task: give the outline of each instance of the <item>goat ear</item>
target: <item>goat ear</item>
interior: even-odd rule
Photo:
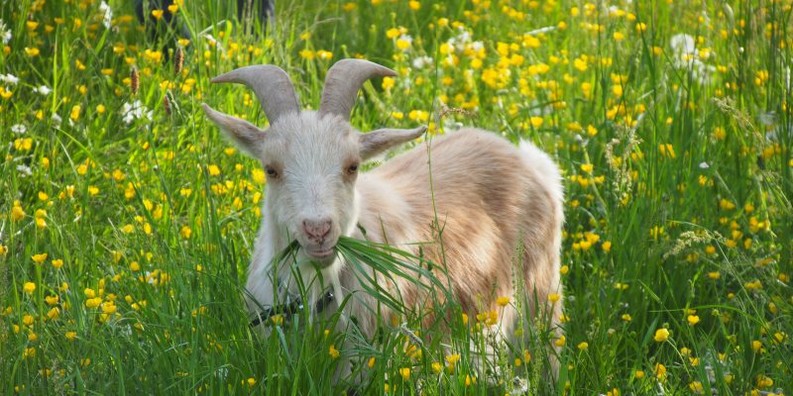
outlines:
[[[368,159],[396,145],[410,141],[419,137],[428,129],[425,125],[414,129],[379,129],[365,134],[361,134],[359,138],[360,146],[360,155],[363,160]]]
[[[202,107],[208,118],[226,133],[234,142],[234,143],[248,154],[258,158],[260,151],[260,145],[265,135],[264,131],[247,121],[217,111],[204,103]]]

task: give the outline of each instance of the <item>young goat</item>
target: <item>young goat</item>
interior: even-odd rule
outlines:
[[[421,253],[426,259],[446,265],[442,280],[465,313],[472,317],[478,312],[495,310],[499,311],[498,337],[509,340],[514,337],[518,314],[513,303],[503,308],[495,302],[500,295],[527,300],[532,314],[545,313],[557,328],[561,315],[561,302],[547,303],[549,295],[562,293],[559,276],[563,194],[558,168],[547,155],[526,141],[517,148],[494,133],[468,128],[432,139],[429,148],[422,146],[391,159],[368,173],[359,173],[360,163],[385,150],[423,135],[425,126],[410,130],[382,129],[363,134],[349,124],[350,112],[362,83],[375,76],[395,76],[392,70],[365,60],[341,59],[328,71],[319,111],[301,111],[291,80],[282,69],[269,65],[243,67],[215,78],[213,82],[237,82],[252,88],[271,124],[267,131],[204,105],[205,113],[245,151],[262,162],[267,176],[267,192],[263,205],[263,218],[247,280],[248,307],[254,314],[282,303],[298,293],[298,281],[292,275],[299,272],[302,284],[308,286],[307,300],[320,311],[329,303],[337,306],[344,294],[352,296],[345,308],[345,316],[355,316],[364,335],[372,336],[376,328],[375,300],[364,292],[358,279],[333,249],[342,235],[362,239],[382,242],[418,253],[417,243],[424,243]],[[420,294],[414,280],[395,278],[392,285],[381,285],[400,294],[406,305],[417,304]],[[274,257],[296,239],[300,246],[296,272],[273,261]],[[335,302],[321,296],[330,286],[316,281],[317,267],[335,292]],[[517,295],[517,285],[523,285],[521,295]]]

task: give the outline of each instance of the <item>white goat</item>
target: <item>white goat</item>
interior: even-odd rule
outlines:
[[[247,280],[248,308],[253,312],[279,304],[298,293],[297,283],[289,269],[275,264],[273,258],[296,239],[299,244],[298,269],[304,285],[311,285],[308,294],[309,303],[319,302],[328,286],[313,280],[319,267],[326,282],[330,279],[338,301],[343,293],[353,295],[345,308],[347,315],[357,317],[363,334],[372,335],[377,324],[372,306],[377,302],[363,291],[358,279],[334,252],[340,235],[364,239],[358,225],[365,230],[367,239],[417,251],[416,242],[436,242],[423,247],[422,255],[436,263],[445,263],[444,283],[448,282],[453,296],[469,316],[494,309],[500,312],[499,334],[505,339],[512,339],[519,314],[513,306],[497,307],[497,297],[527,298],[532,314],[538,307],[559,325],[562,303],[547,304],[549,294],[562,292],[559,277],[563,195],[559,171],[550,157],[526,141],[517,148],[494,133],[468,128],[432,139],[429,148],[418,147],[394,158],[367,173],[359,173],[360,163],[391,147],[423,135],[425,126],[410,130],[382,129],[362,134],[349,124],[350,112],[362,83],[371,77],[396,75],[392,70],[365,60],[340,60],[328,71],[319,111],[301,111],[291,80],[282,69],[269,65],[243,67],[215,78],[212,82],[237,82],[252,88],[271,124],[267,131],[204,105],[205,113],[243,149],[262,162],[267,175],[267,192],[263,205],[263,218]],[[383,286],[400,293],[406,305],[420,303],[415,279],[395,279],[396,285]],[[441,236],[431,225],[436,218],[442,227]],[[523,284],[523,295],[515,296],[517,284]]]

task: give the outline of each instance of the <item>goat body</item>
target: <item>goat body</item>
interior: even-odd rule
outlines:
[[[271,122],[266,132],[247,122],[206,108],[207,115],[249,153],[260,160],[268,173],[268,189],[263,208],[263,221],[256,242],[247,284],[249,309],[256,312],[296,293],[300,282],[310,286],[308,298],[314,301],[327,286],[315,281],[317,267],[321,269],[324,280],[330,279],[337,292],[352,295],[345,314],[356,317],[363,334],[371,336],[376,329],[375,298],[366,294],[353,271],[333,253],[340,235],[363,238],[361,227],[370,241],[387,243],[417,253],[417,243],[422,243],[422,255],[428,260],[445,265],[444,278],[452,295],[468,315],[498,309],[500,313],[498,331],[503,338],[511,339],[519,316],[514,306],[497,307],[497,297],[527,298],[532,314],[542,308],[557,326],[561,317],[561,302],[548,306],[548,295],[562,292],[559,278],[563,192],[559,171],[550,157],[528,142],[522,142],[519,148],[493,133],[476,129],[465,129],[434,138],[368,172],[358,174],[359,163],[388,148],[423,135],[425,127],[408,130],[385,129],[362,134],[349,125],[349,113],[361,83],[370,77],[393,74],[390,70],[363,60],[342,60],[329,70],[319,112],[299,111],[291,83],[282,70],[267,65],[239,69],[214,79],[220,82],[241,82],[253,88]],[[298,271],[302,279],[294,279],[292,271],[274,262],[273,257],[296,239],[300,244]],[[420,293],[414,280],[397,278],[386,288],[397,291],[406,305],[419,304]],[[523,285],[523,295],[516,297],[516,285]]]

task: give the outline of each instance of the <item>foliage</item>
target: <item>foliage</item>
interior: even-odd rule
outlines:
[[[0,3],[0,373],[1,393],[210,393],[327,394],[345,389],[331,384],[336,367],[349,351],[341,347],[345,334],[328,331],[333,323],[306,324],[308,313],[271,325],[268,338],[251,331],[241,297],[250,247],[259,222],[265,174],[224,140],[199,110],[202,101],[265,126],[266,121],[251,93],[240,86],[210,86],[208,78],[242,65],[274,63],[291,73],[304,106],[317,107],[325,71],[336,59],[359,56],[393,67],[400,75],[367,85],[351,120],[361,130],[429,124],[431,134],[451,133],[462,124],[495,130],[512,140],[530,139],[555,156],[565,174],[567,218],[563,252],[565,336],[551,341],[562,347],[558,386],[542,379],[542,347],[523,345],[497,350],[498,380],[479,379],[468,344],[480,342],[491,313],[453,321],[451,327],[422,329],[420,317],[385,327],[378,343],[356,351],[370,378],[365,393],[511,393],[608,394],[687,393],[758,394],[792,389],[793,275],[793,164],[790,98],[791,1],[682,2],[474,1],[429,2],[388,0],[280,2],[276,26],[247,36],[219,2],[176,2],[177,26],[154,37],[136,22],[130,2],[32,1]],[[364,254],[373,246],[357,245],[347,255]],[[452,332],[453,345],[439,342],[444,331]],[[417,347],[415,335],[434,340]]]

